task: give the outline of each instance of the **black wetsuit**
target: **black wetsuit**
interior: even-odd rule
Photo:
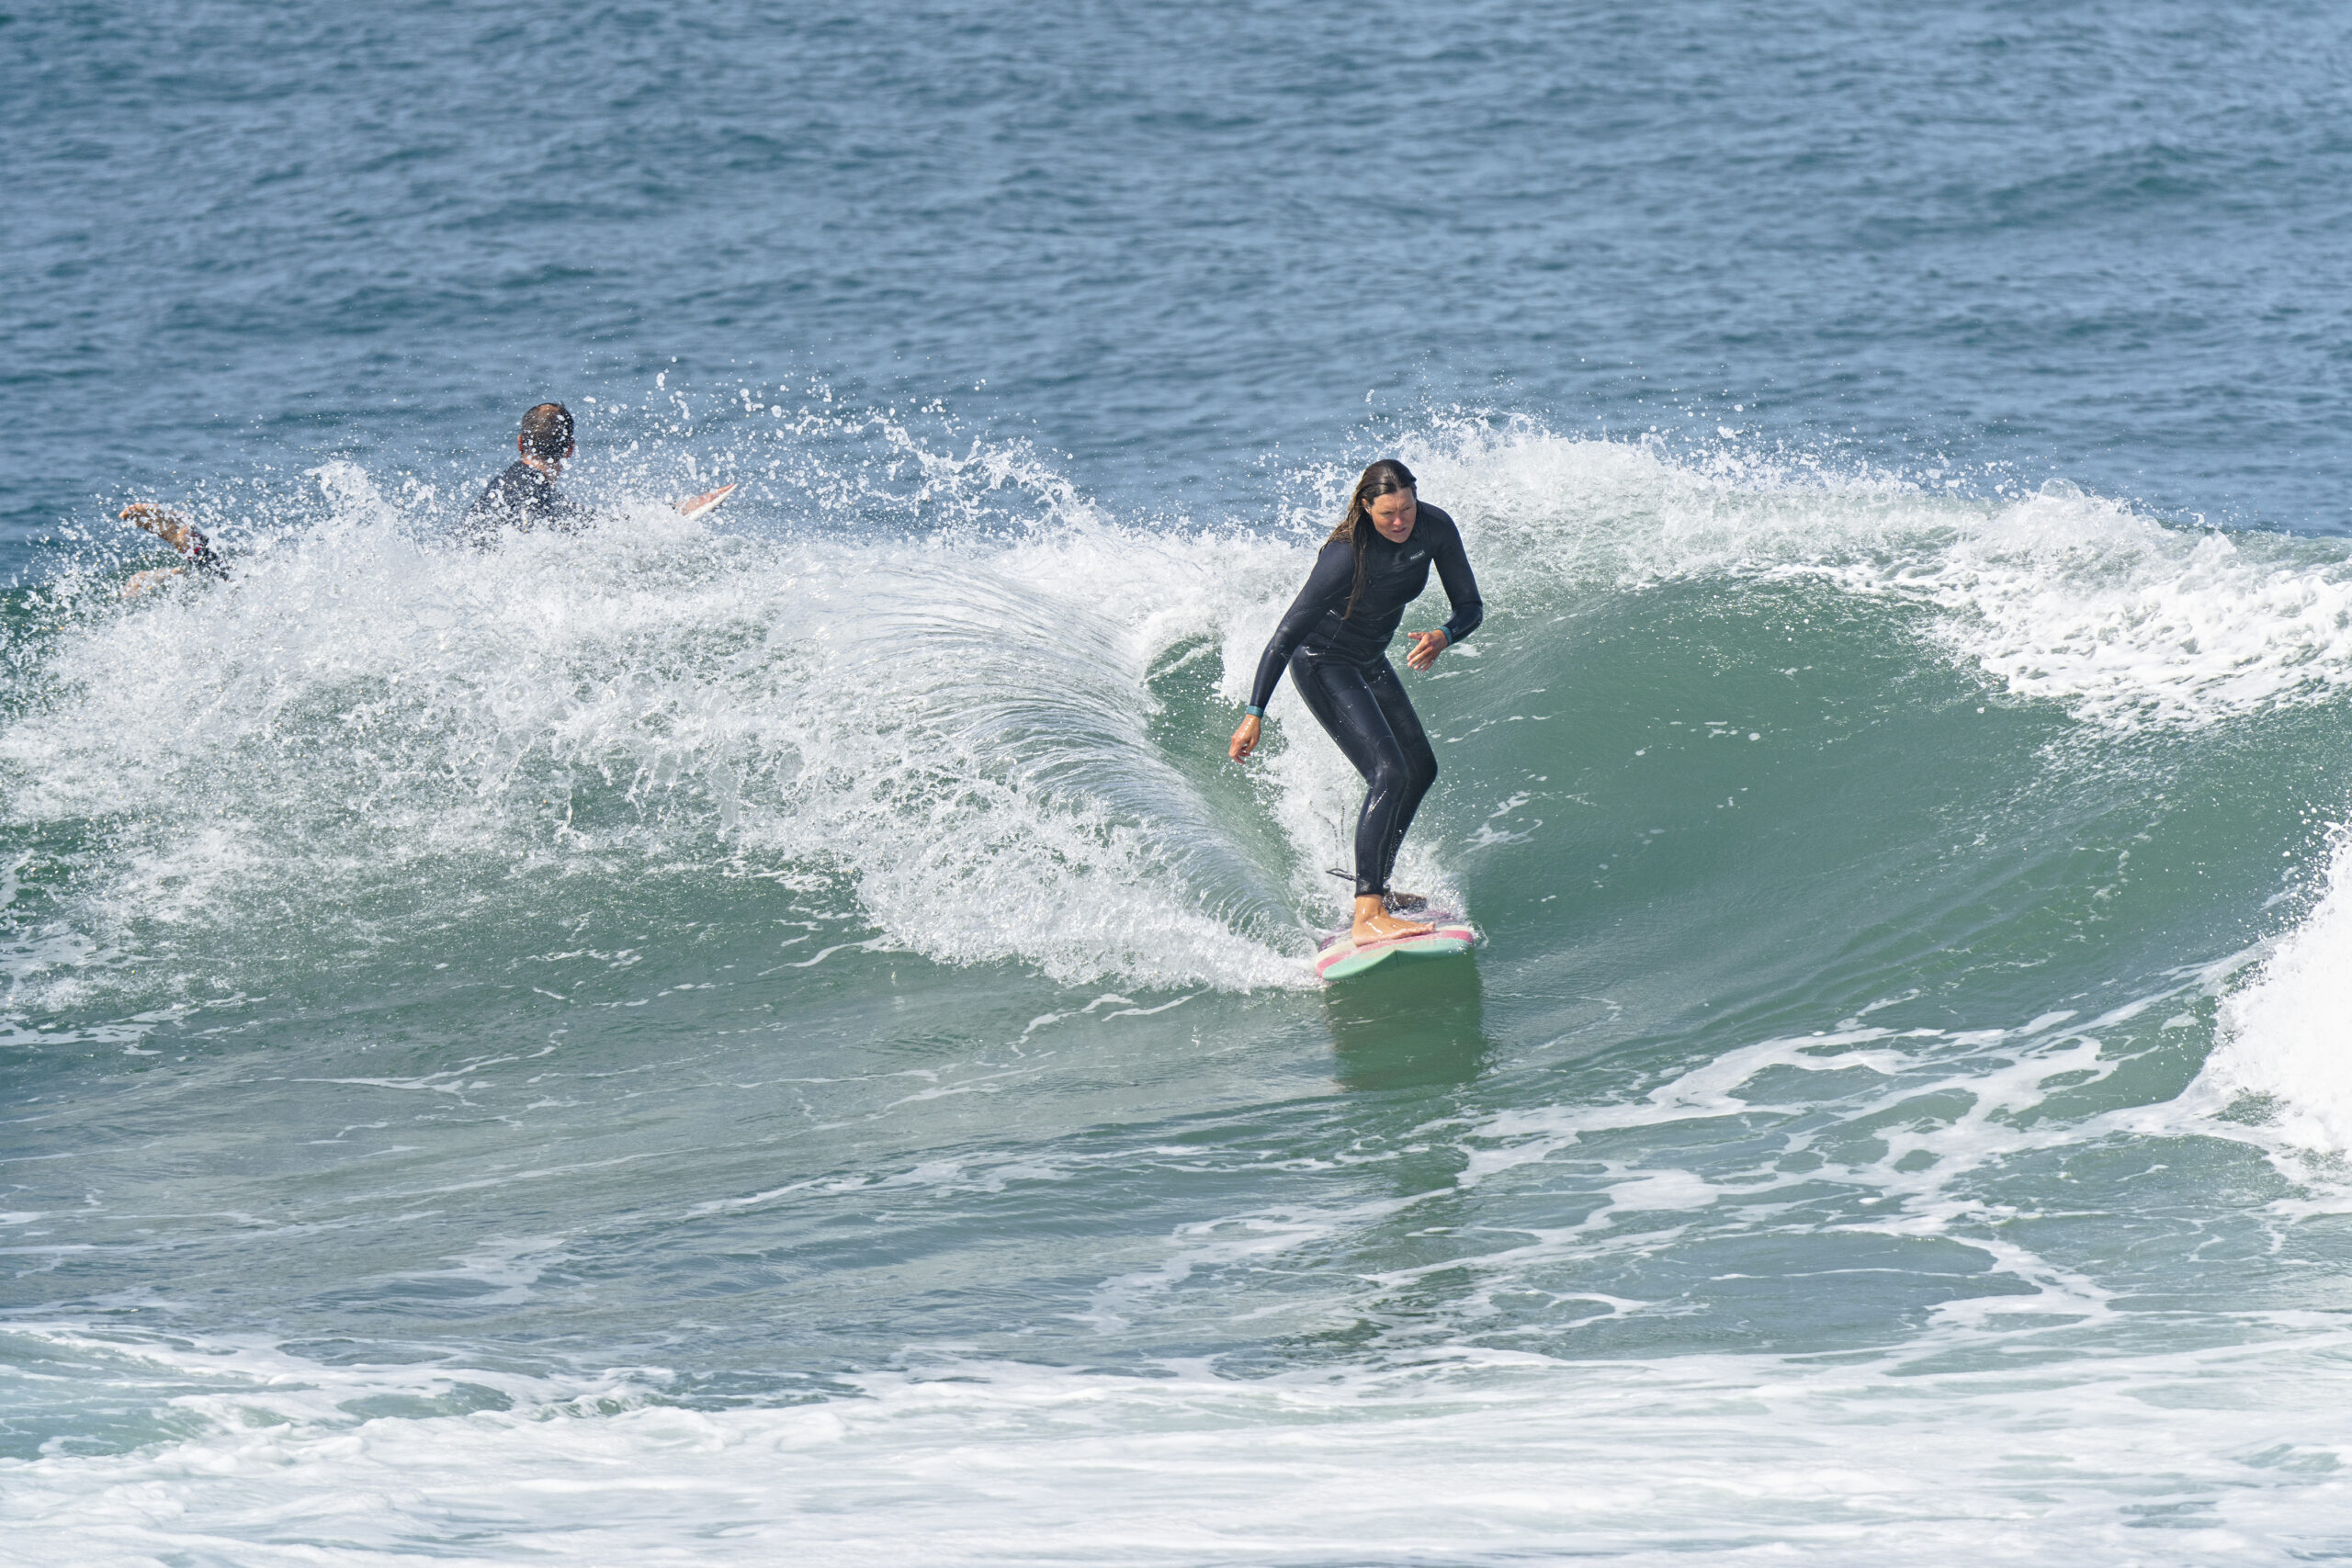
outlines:
[[[509,525],[526,532],[540,527],[566,533],[578,531],[593,519],[594,513],[563,499],[551,475],[520,459],[492,479],[469,510],[460,526],[468,542],[485,547],[494,541],[501,527]]]
[[[1385,895],[1400,843],[1424,795],[1438,773],[1433,750],[1385,653],[1407,606],[1422,592],[1434,564],[1453,611],[1444,628],[1449,648],[1473,633],[1483,618],[1483,605],[1456,526],[1449,513],[1422,502],[1413,532],[1402,546],[1374,533],[1364,549],[1365,584],[1349,611],[1355,577],[1355,552],[1349,541],[1327,541],[1305,585],[1263,651],[1250,704],[1261,713],[1286,665],[1304,701],[1370,786],[1357,824],[1355,880],[1357,896]]]
[[[199,576],[225,579],[228,574],[226,565],[210,548],[207,536],[190,525],[186,529],[192,545],[187,553],[187,570]]]

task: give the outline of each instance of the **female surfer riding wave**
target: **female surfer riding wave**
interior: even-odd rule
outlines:
[[[1228,745],[1233,761],[1244,761],[1260,743],[1262,714],[1286,664],[1302,699],[1368,784],[1356,830],[1353,939],[1358,944],[1430,931],[1430,925],[1396,919],[1390,907],[1415,902],[1391,894],[1389,880],[1404,834],[1437,772],[1436,757],[1385,652],[1407,606],[1423,592],[1434,563],[1453,611],[1442,630],[1413,633],[1408,665],[1421,671],[1481,624],[1483,606],[1455,523],[1445,512],[1417,502],[1415,478],[1401,462],[1385,458],[1369,465],[1357,483],[1346,515],[1324,545],[1307,581],[1261,655],[1245,717]]]

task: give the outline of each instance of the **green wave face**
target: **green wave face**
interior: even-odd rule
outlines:
[[[943,1439],[926,1380],[947,1373],[1057,1441],[1060,1405],[1113,1389],[1118,1442],[1208,1430],[1239,1400],[1321,1400],[1404,1443],[1446,1411],[1487,1406],[1538,1433],[1632,1377],[1666,1401],[1646,1441],[1699,1442],[1715,1377],[1767,1391],[1794,1443],[1843,1444],[1853,1414],[1805,1369],[1842,1366],[1852,1400],[1990,1401],[1989,1423],[2034,1420],[2033,1394],[1977,1382],[2030,1361],[2082,1409],[2104,1367],[2142,1390],[2207,1377],[2200,1355],[2307,1304],[2295,1206],[2328,1190],[2346,1123],[2324,1023],[2339,1001],[2329,822],[2341,807],[2347,565],[2340,545],[2169,528],[2077,491],[1980,496],[1471,425],[1428,430],[1407,457],[1464,526],[1490,619],[1411,686],[1442,765],[1399,874],[1478,925],[1476,954],[1315,986],[1307,961],[1346,894],[1329,876],[1361,786],[1285,692],[1249,770],[1222,756],[1243,684],[1333,505],[1330,475],[1300,475],[1295,516],[1170,524],[1102,516],[1042,470],[1015,477],[1019,525],[860,526],[732,505],[725,529],[638,507],[592,543],[522,537],[494,558],[453,552],[359,475],[241,559],[227,586],[122,601],[96,566],[10,600],[4,768],[15,1190],[14,1363],[55,1394],[6,1417],[9,1451],[28,1461],[140,1466],[274,1422],[293,1448],[433,1431],[532,1468],[540,1416],[562,1416],[648,1466],[670,1419],[710,1422],[715,1444],[803,1442],[802,1404],[850,1411],[901,1460]],[[2013,1480],[1973,1449],[1947,1465],[1990,1515]],[[2295,1404],[2300,1339],[2253,1372]]]

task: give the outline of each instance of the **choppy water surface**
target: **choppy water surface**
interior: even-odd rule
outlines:
[[[2340,534],[2341,24],[2320,13],[1567,11],[583,14],[544,40],[521,20],[396,6],[333,27],[265,9],[190,5],[125,28],[95,6],[8,19],[10,407],[0,479],[19,578],[0,612],[0,880],[7,1131],[0,1140],[0,1554],[30,1562],[694,1562],[1474,1564],[1560,1560],[2284,1563],[2352,1554],[2345,1502],[2352,850],[2343,839],[2352,558]],[[1477,961],[1317,989],[1303,960],[1337,909],[1354,777],[1283,693],[1261,768],[1221,759],[1241,688],[1358,462],[1396,450],[1464,526],[1490,620],[1415,689],[1444,768],[1402,868],[1487,931]],[[464,552],[447,528],[533,399],[579,409],[594,531]],[[123,601],[127,495],[187,503],[236,558],[232,580]],[[729,479],[743,492],[693,524],[660,498]]]

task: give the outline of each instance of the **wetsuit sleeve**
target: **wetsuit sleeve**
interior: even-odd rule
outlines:
[[[543,527],[560,533],[576,533],[594,524],[599,515],[593,508],[578,505],[563,498],[552,479],[520,460],[492,479],[460,523],[460,534],[468,542],[485,548],[495,544],[503,525],[528,529]]]
[[[458,528],[459,536],[467,543],[480,548],[486,548],[495,544],[501,525],[514,519],[520,511],[512,485],[512,468],[492,479],[463,516]]]
[[[1453,612],[1443,627],[1449,648],[1471,635],[1483,621],[1483,604],[1457,528],[1449,521],[1444,536],[1432,550],[1433,560]]]
[[[1252,687],[1249,706],[1262,710],[1273,692],[1287,663],[1304,638],[1329,614],[1342,608],[1353,582],[1354,551],[1347,541],[1327,541],[1307,581],[1278,625],[1261,659]]]
[[[224,580],[229,575],[226,566],[211,549],[207,536],[191,527],[192,547],[189,553],[189,566],[197,574]]]

